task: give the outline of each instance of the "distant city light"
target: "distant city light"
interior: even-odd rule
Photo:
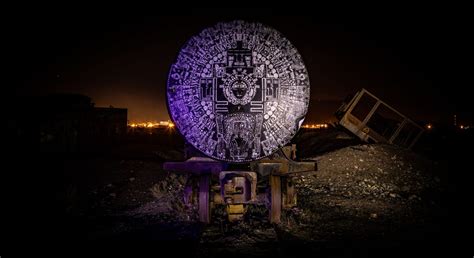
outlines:
[[[175,124],[170,121],[163,121],[153,122],[149,121],[151,122],[132,123],[129,123],[128,126],[132,128],[171,128],[169,129],[174,128]]]
[[[426,127],[429,131],[430,130],[432,129],[432,124],[427,124]]]
[[[460,125],[460,129],[464,129],[464,126],[462,125]]]
[[[307,124],[302,126],[302,128],[317,129],[323,129],[328,128],[328,124],[324,123],[320,124]]]

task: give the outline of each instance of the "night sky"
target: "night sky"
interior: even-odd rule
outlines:
[[[363,87],[413,119],[425,122],[440,121],[451,121],[453,114],[458,114],[458,119],[470,124],[472,117],[469,106],[469,97],[463,89],[465,85],[457,84],[452,76],[455,65],[454,57],[461,52],[458,47],[459,33],[464,33],[454,20],[445,18],[443,14],[409,13],[358,15],[321,15],[296,17],[280,16],[283,12],[264,9],[205,10],[196,9],[183,12],[188,16],[156,16],[152,17],[113,15],[106,17],[102,14],[87,15],[58,12],[19,15],[12,26],[15,61],[12,65],[20,72],[15,81],[15,97],[47,95],[53,93],[80,93],[91,97],[96,106],[109,106],[127,108],[129,120],[135,122],[168,119],[165,92],[168,69],[176,57],[181,46],[192,36],[220,21],[239,19],[261,22],[278,30],[293,43],[302,55],[310,76],[311,86],[311,101],[307,121],[328,121],[343,99]]]

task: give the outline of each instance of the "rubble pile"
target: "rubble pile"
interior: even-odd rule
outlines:
[[[166,218],[166,220],[177,221],[197,221],[198,215],[198,208],[196,204],[185,204],[184,199],[184,193],[186,181],[188,180],[189,176],[185,175],[180,175],[169,173],[169,175],[159,182],[155,184],[149,189],[150,193],[154,198],[154,200],[143,205],[133,210],[126,212],[127,215],[138,217],[150,216],[158,218]]]
[[[423,227],[424,223],[433,216],[432,212],[439,208],[438,198],[440,189],[439,178],[432,174],[436,169],[434,163],[406,149],[384,144],[365,144],[348,147],[313,158],[318,161],[318,172],[310,176],[303,176],[296,178],[295,184],[298,194],[298,206],[284,213],[283,222],[281,228],[288,233],[306,240],[330,239],[346,237],[367,239],[372,236],[396,232],[408,225],[414,225]]]
[[[380,144],[362,145],[348,147],[314,158],[318,163],[318,172],[313,176],[302,176],[296,181],[301,195],[322,195],[327,194],[349,198],[359,198],[398,199],[402,201],[419,201],[425,192],[437,187],[439,179],[431,174],[433,164],[429,160],[425,160],[408,150],[389,145]]]

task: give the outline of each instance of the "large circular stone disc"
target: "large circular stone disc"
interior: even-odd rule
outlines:
[[[171,67],[168,78],[167,91],[168,108],[172,119],[181,133],[189,143],[205,154],[216,159],[235,163],[252,161],[269,155],[288,143],[299,129],[307,112],[310,94],[310,85],[307,71],[300,55],[293,45],[277,31],[262,24],[239,21],[220,23],[204,30],[190,39],[182,48],[175,63]]]

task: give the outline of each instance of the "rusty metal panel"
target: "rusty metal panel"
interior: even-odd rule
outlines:
[[[282,196],[281,195],[281,178],[278,176],[270,176],[270,180],[271,196],[271,203],[270,218],[270,222],[273,223],[280,223],[281,221]]]
[[[223,171],[219,174],[219,178],[221,193],[223,199],[226,204],[241,204],[248,203],[256,201],[257,176],[255,172],[247,171]]]

